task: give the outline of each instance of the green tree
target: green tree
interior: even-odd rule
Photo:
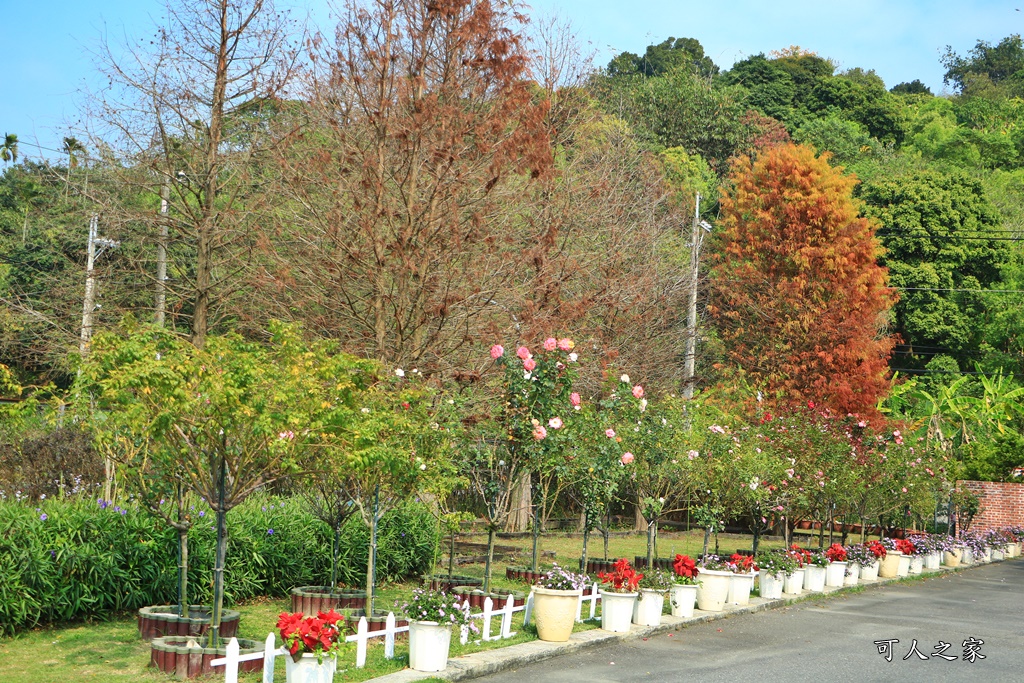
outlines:
[[[907,95],[934,95],[930,90],[919,78],[909,82],[902,82],[892,87],[889,91],[894,94]]]
[[[663,75],[678,68],[688,69],[706,78],[716,75],[720,70],[705,53],[702,44],[695,38],[675,38],[671,37],[661,43],[647,46],[645,53],[642,57],[630,52],[621,53],[611,60],[607,68],[608,74],[614,77],[639,75],[649,77]]]
[[[18,156],[18,138],[16,134],[5,133],[3,144],[0,147],[0,160],[4,161],[6,166],[16,161]]]
[[[948,45],[940,61],[947,70],[944,76],[944,84],[951,84],[958,93],[969,94],[986,82],[998,86],[1022,79],[1024,68],[1024,46],[1020,34],[1011,34],[994,45],[987,41],[979,40],[966,56],[960,56]]]

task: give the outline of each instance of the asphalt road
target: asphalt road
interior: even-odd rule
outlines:
[[[734,683],[760,681],[821,681],[910,683],[916,681],[1024,682],[1024,560],[1016,559],[912,583],[885,586],[855,594],[811,600],[790,607],[704,623],[644,641],[633,641],[561,657],[477,680],[482,682],[585,683],[648,681],[687,681]],[[891,661],[887,661],[875,641],[899,640],[891,645]],[[935,656],[941,642],[950,644],[941,654],[957,659],[951,661]],[[978,653],[973,662],[965,659],[965,649]],[[918,651],[927,659],[923,660],[911,651],[916,638]],[[966,648],[963,643],[972,639],[983,642]]]

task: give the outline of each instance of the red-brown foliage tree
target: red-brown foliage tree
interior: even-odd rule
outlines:
[[[788,144],[766,150],[755,160],[742,156],[733,165],[730,188],[722,194],[722,248],[717,259],[711,312],[717,320],[728,358],[741,368],[755,384],[785,404],[811,401],[837,411],[874,415],[876,402],[888,389],[887,360],[896,338],[885,333],[887,314],[896,298],[886,286],[887,271],[876,263],[880,247],[874,236],[874,225],[860,214],[851,194],[856,180],[833,168],[810,147]]]

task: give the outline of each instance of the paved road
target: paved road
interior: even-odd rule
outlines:
[[[856,594],[809,601],[790,607],[700,624],[644,641],[633,641],[562,657],[478,680],[482,682],[585,683],[649,681],[688,681],[733,683],[760,681],[883,681],[905,683],[920,681],[1002,681],[1018,683],[1024,680],[1024,560],[1016,559],[909,584],[891,585]],[[984,642],[976,647],[980,655],[973,663],[964,659],[964,641],[972,638]],[[891,663],[880,654],[874,641],[894,640]],[[958,658],[954,662],[932,656],[940,641],[951,644],[942,654]],[[915,639],[925,661],[910,652]]]

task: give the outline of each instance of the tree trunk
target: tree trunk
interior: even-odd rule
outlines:
[[[337,575],[338,553],[340,544],[341,526],[339,525],[335,527],[332,542],[332,554],[331,577],[331,589],[332,591],[338,586]]]
[[[705,527],[705,531],[703,545],[702,555],[706,556],[708,552],[708,549],[711,531],[711,527]]]
[[[511,509],[505,529],[510,532],[522,532],[528,529],[531,522],[532,496],[530,472],[522,472],[514,486]]]
[[[179,575],[179,604],[178,617],[187,617],[189,613],[188,588],[188,528],[187,527],[177,529],[179,545],[179,563],[178,567]]]
[[[583,535],[582,553],[580,563],[580,573],[586,573],[588,554],[588,544],[590,533],[589,524],[585,524]]]
[[[368,560],[366,578],[366,613],[367,617],[372,616],[374,607],[375,568],[376,560],[376,543],[377,521],[376,506],[370,518],[370,539],[368,553]]]
[[[756,557],[760,538],[760,531],[759,527],[755,524],[753,531],[752,552]]]
[[[643,516],[639,502],[634,503],[634,531],[645,531],[648,525],[646,518]]]
[[[228,537],[227,535],[226,512],[222,506],[216,511],[217,539],[214,573],[214,587],[213,610],[209,635],[209,642],[211,647],[219,647],[219,634],[223,610],[224,592],[224,572]]]
[[[652,519],[647,526],[647,567],[648,571],[652,571],[654,568],[654,539],[656,531],[656,519]]]
[[[489,593],[491,577],[494,548],[495,531],[492,525],[488,529],[487,553],[483,589],[484,593]]]

